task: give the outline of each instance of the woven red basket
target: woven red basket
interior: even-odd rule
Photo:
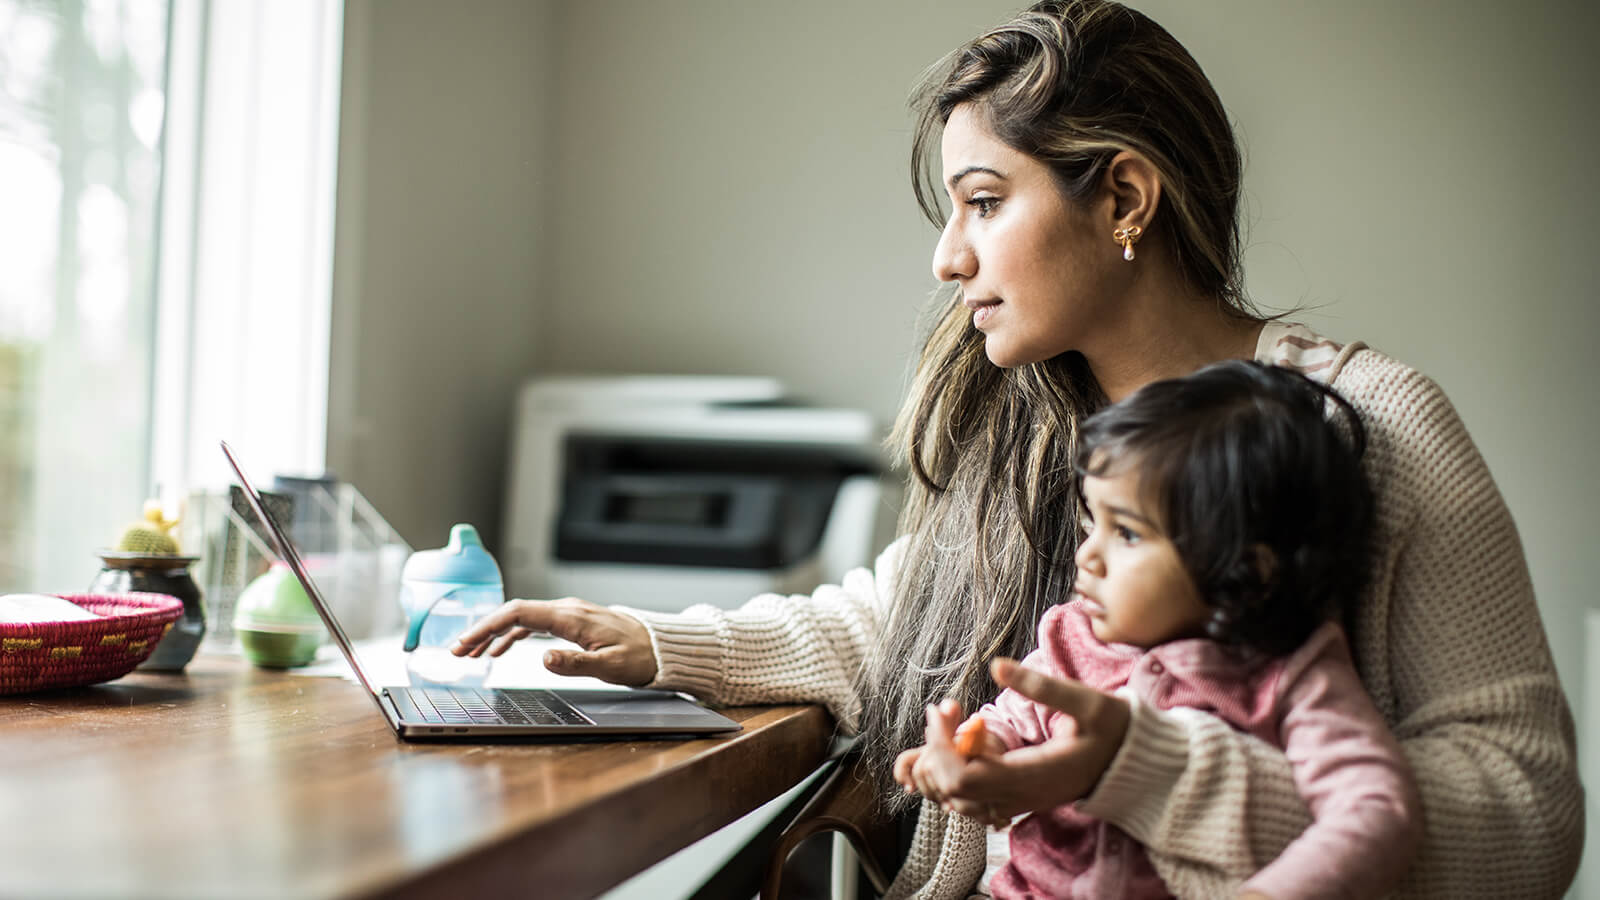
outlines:
[[[149,656],[160,639],[182,614],[182,601],[164,594],[130,593],[111,595],[89,594],[56,594],[102,617],[94,620],[20,623],[0,623],[0,695],[98,683],[126,675]]]

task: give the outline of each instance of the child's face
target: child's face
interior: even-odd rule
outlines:
[[[1091,518],[1090,530],[1076,553],[1077,574],[1073,594],[1084,603],[1096,637],[1105,642],[1150,647],[1170,640],[1199,635],[1209,614],[1172,541],[1157,528],[1157,518],[1140,491],[1137,467],[1129,466],[1126,471],[1104,477],[1084,476],[1082,493]]]

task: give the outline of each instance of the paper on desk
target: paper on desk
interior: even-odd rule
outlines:
[[[549,687],[578,688],[615,686],[595,678],[562,676],[548,671],[542,664],[543,653],[549,649],[575,647],[569,642],[552,637],[529,637],[518,642],[505,654],[495,659],[485,686],[498,688]],[[408,681],[402,644],[403,635],[397,634],[355,641],[354,648],[369,679],[375,687],[406,685]],[[355,683],[355,674],[336,645],[330,642],[321,647],[314,662],[310,665],[289,671],[297,675],[319,677],[340,677]]]

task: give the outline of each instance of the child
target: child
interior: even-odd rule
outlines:
[[[1088,532],[1078,550],[1072,598],[1041,617],[1037,647],[1022,665],[1123,696],[1133,704],[1204,711],[1284,749],[1314,824],[1242,887],[1250,897],[1379,897],[1395,886],[1419,848],[1422,834],[1419,795],[1409,767],[1356,674],[1340,625],[1342,606],[1359,591],[1371,501],[1360,466],[1365,434],[1356,413],[1335,392],[1295,372],[1254,362],[1232,361],[1212,365],[1186,377],[1153,383],[1086,421],[1077,459]],[[1168,898],[1159,864],[1115,826],[1086,817],[1070,804],[1020,819],[1010,830],[1010,858],[990,883],[994,897]],[[1008,689],[959,729],[957,745],[973,767],[1010,750],[1071,736],[1071,718]],[[923,746],[903,753],[894,767],[897,781],[938,800]],[[1324,416],[1325,400],[1339,412],[1345,431]],[[1008,670],[1003,660],[994,668],[999,682]]]

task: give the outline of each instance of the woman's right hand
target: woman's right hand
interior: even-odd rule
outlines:
[[[459,635],[451,652],[458,656],[503,655],[515,642],[537,632],[545,632],[578,645],[582,650],[553,649],[546,652],[542,661],[548,670],[561,675],[594,677],[616,684],[639,687],[655,680],[658,668],[647,628],[635,618],[576,598],[564,598],[548,601],[513,599]]]

